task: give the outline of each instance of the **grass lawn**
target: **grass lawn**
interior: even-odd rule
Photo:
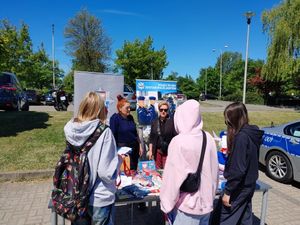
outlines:
[[[72,116],[73,112],[0,112],[0,172],[45,169],[53,169],[61,154],[65,146],[65,142],[63,130],[64,125]],[[275,125],[298,119],[300,118],[300,113],[294,112],[289,112],[269,111],[267,112],[250,112],[250,123],[259,125],[261,127],[270,125],[272,120]],[[219,112],[213,113],[203,113],[204,129],[210,132],[215,131],[216,133],[225,128],[223,117],[223,113]],[[136,112],[132,113],[136,120]]]

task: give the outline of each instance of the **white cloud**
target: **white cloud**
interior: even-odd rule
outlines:
[[[101,10],[96,10],[101,13],[105,13],[119,15],[129,16],[140,17],[144,17],[144,15],[132,12],[124,11],[117,10],[113,9],[105,9]]]

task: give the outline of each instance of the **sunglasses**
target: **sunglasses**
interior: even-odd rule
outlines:
[[[167,112],[168,112],[168,109],[159,109],[160,112],[164,112],[162,111]]]

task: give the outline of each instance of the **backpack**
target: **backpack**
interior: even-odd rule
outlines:
[[[70,143],[66,142],[66,147],[61,157],[56,166],[53,181],[54,188],[51,195],[52,199],[53,207],[56,212],[63,217],[73,221],[80,217],[84,217],[87,211],[88,204],[90,195],[90,192],[94,187],[90,189],[89,186],[89,164],[88,160],[87,155],[89,151],[96,142],[103,132],[107,127],[105,124],[100,123],[99,125],[93,133],[82,146],[78,147],[73,147]]]

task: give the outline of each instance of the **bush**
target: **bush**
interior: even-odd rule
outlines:
[[[251,104],[259,104],[263,105],[264,104],[264,100],[262,96],[258,93],[254,92],[247,92],[246,95],[246,103]],[[243,96],[241,91],[237,91],[236,93],[225,96],[222,99],[226,101],[231,101],[235,102],[237,101],[242,102]]]
[[[241,103],[242,99],[242,92],[240,91],[238,91],[234,93],[223,97],[222,99],[226,101],[234,101],[232,102],[240,101]]]
[[[264,103],[264,98],[258,93],[254,92],[250,92],[246,94],[246,103],[252,104],[256,104],[263,105]]]

